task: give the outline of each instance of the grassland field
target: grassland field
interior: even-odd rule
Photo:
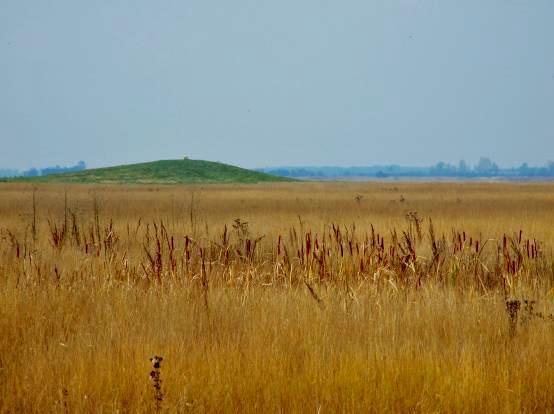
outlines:
[[[408,183],[387,181],[366,183],[271,183],[244,185],[93,185],[0,183],[0,413],[136,412],[404,412],[419,413],[552,412],[554,408],[554,183]],[[149,357],[164,356],[160,368],[153,368]]]

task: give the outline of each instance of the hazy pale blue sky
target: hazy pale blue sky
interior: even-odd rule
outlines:
[[[342,1],[290,0],[162,0],[0,0],[0,168],[71,164],[81,159],[94,166],[183,157],[217,160],[248,167],[279,165],[360,165],[392,163],[421,165],[465,159],[474,164],[481,155],[490,157],[503,166],[544,163],[554,159],[554,0],[358,0]]]

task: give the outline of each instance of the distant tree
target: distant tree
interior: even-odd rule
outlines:
[[[531,173],[533,173],[532,169],[529,168],[528,163],[524,162],[517,170],[518,170],[518,175],[521,176],[527,176],[534,175]]]
[[[23,172],[23,176],[26,177],[35,177],[40,175],[40,171],[34,167],[30,169]]]
[[[457,170],[459,174],[463,175],[467,175],[470,171],[470,167],[468,165],[465,160],[460,160],[458,164]]]
[[[483,175],[494,175],[498,173],[499,169],[498,165],[486,157],[481,157],[475,169],[476,172]]]
[[[67,172],[74,172],[81,171],[85,169],[86,169],[86,165],[84,161],[80,161],[76,164],[77,165],[64,167],[57,165],[54,167],[47,167],[42,169],[41,172],[42,175],[48,175]]]
[[[442,161],[437,163],[434,167],[431,167],[430,172],[431,175],[438,176],[451,176],[456,175],[456,167],[448,163],[442,162]]]
[[[441,161],[442,162],[438,162],[434,168],[434,170],[440,173],[446,170],[446,165],[445,163]]]

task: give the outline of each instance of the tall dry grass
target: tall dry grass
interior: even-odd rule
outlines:
[[[410,183],[330,184],[313,183],[264,186],[155,187],[85,187],[4,185],[0,186],[0,412],[233,412],[274,411],[297,412],[548,412],[554,406],[551,344],[554,338],[552,227],[554,200],[551,184],[434,184]],[[160,389],[150,380],[152,355],[164,356],[159,371]],[[506,301],[520,303],[512,325]]]

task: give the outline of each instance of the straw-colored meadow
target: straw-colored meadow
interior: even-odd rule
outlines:
[[[143,187],[0,184],[0,413],[131,412],[381,412],[551,412],[554,408],[554,254],[554,185],[546,183],[304,183],[240,186]]]

